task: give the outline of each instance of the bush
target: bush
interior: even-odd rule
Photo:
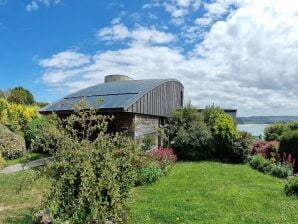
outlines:
[[[55,117],[51,117],[47,116],[49,117],[42,117],[34,119],[34,120],[26,125],[23,129],[24,137],[26,142],[27,148],[33,151],[40,152],[49,152],[47,151],[53,152],[57,150],[57,135],[59,135],[59,132],[57,128],[57,123],[55,119],[57,119]]]
[[[249,148],[252,141],[252,139],[251,135],[246,132],[239,132],[239,138],[233,142],[231,148],[228,149],[227,156],[227,160],[233,163],[245,163],[249,154]]]
[[[286,195],[289,196],[298,196],[298,177],[293,177],[291,178],[286,182],[284,190]]]
[[[169,149],[160,147],[156,149],[151,154],[154,160],[157,161],[164,175],[167,175],[175,164],[177,160],[177,157],[174,152],[173,149]]]
[[[280,162],[277,162],[273,159],[269,159],[271,160],[266,159],[260,155],[256,155],[248,157],[248,161],[251,167],[261,172],[272,175],[273,176],[281,178],[286,178],[292,175],[293,173],[293,169],[292,167],[287,165]]]
[[[25,141],[22,137],[12,132],[6,127],[0,124],[0,151],[6,159],[15,159],[23,155],[23,154],[26,150]]]
[[[6,125],[8,121],[8,112],[9,106],[8,102],[4,99],[2,98],[0,98],[0,124]]]
[[[214,149],[212,145],[212,136],[210,130],[203,122],[195,122],[188,127],[189,128],[181,127],[180,128],[173,139],[173,148],[179,160],[188,160],[192,161],[208,159],[212,158],[214,153]]]
[[[292,175],[293,175],[293,168],[281,163],[278,163],[273,165],[270,171],[270,175],[280,178],[286,178]]]
[[[142,167],[137,168],[137,177],[135,183],[136,186],[140,186],[153,183],[159,179],[163,174],[163,173],[160,166],[159,165],[156,161],[153,160],[141,166]]]
[[[8,97],[8,101],[11,103],[22,104],[27,105],[31,105],[35,102],[32,93],[28,90],[22,87],[14,87],[16,88],[11,89]]]
[[[5,164],[5,161],[2,155],[2,153],[0,150],[0,169],[4,168]]]
[[[297,172],[298,170],[298,162],[297,164],[298,158],[298,130],[294,131],[288,131],[283,134],[281,138],[279,149],[280,154],[286,153],[287,154],[291,154],[293,159],[295,159],[294,171]]]
[[[276,123],[271,125],[270,125],[265,128],[264,131],[264,139],[267,141],[280,141],[280,139],[283,133],[287,130],[287,126],[285,124],[281,123]]]
[[[29,106],[27,106],[16,104],[12,104],[9,106],[8,115],[8,120],[9,120],[8,124],[11,129],[15,131],[19,131],[20,130],[28,123],[32,121],[33,119],[37,118],[39,114],[38,113],[37,108]]]
[[[46,173],[51,177],[51,186],[49,194],[46,198],[43,207],[48,210],[53,223],[107,223],[108,221],[114,223],[125,223],[126,219],[127,201],[130,189],[133,187],[136,177],[136,172],[134,164],[138,162],[141,149],[129,138],[123,135],[111,135],[107,134],[107,125],[110,118],[102,115],[98,115],[94,109],[86,110],[78,110],[77,110],[65,120],[58,122],[62,125],[59,129],[61,136],[58,140],[58,149],[48,167]]]
[[[148,151],[152,149],[152,148],[156,146],[156,137],[151,135],[147,135],[143,138],[142,143],[142,147],[144,151]]]
[[[263,156],[265,158],[269,159],[273,157],[276,157],[278,153],[279,143],[276,141],[272,141],[268,142],[266,141],[258,140],[253,144],[251,154],[254,155],[258,154]]]

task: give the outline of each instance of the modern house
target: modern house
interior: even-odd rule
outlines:
[[[73,112],[73,105],[79,102],[84,98],[89,102],[90,106],[97,109],[99,113],[114,116],[114,120],[109,125],[109,132],[127,132],[133,139],[141,141],[145,136],[153,136],[158,142],[158,128],[165,123],[166,118],[174,111],[183,107],[184,86],[179,81],[172,79],[155,79],[133,80],[127,76],[119,75],[111,75],[105,77],[105,83],[93,86],[80,90],[61,99],[39,110],[41,114],[48,114],[54,112],[59,115],[66,116]],[[103,100],[98,105],[98,99]]]

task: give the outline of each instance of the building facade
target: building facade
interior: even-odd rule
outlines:
[[[134,139],[141,142],[147,136],[151,136],[156,140],[156,144],[159,142],[158,137],[158,128],[163,125],[167,117],[173,112],[183,107],[184,86],[179,81],[172,79],[155,79],[133,80],[127,76],[117,75],[105,76],[105,83],[93,86],[80,90],[61,99],[39,110],[41,114],[48,114],[53,112],[59,115],[67,116],[73,112],[74,105],[83,99],[87,100],[92,108],[96,108],[100,114],[113,115],[115,119],[109,125],[109,132],[125,132]]]

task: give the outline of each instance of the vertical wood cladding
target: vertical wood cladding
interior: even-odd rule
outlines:
[[[165,83],[164,83],[148,92],[139,99],[131,106],[127,110],[127,111],[135,113],[151,115],[167,117],[173,112],[178,109],[182,108],[183,96],[183,88],[182,84],[176,81],[170,81]]]

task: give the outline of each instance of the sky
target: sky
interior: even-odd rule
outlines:
[[[95,0],[0,0],[0,89],[5,89],[22,86],[30,90],[37,101],[52,102],[74,91],[103,82],[105,75],[120,74],[127,75],[135,79],[158,78],[174,78],[183,83],[185,92],[185,101],[191,101],[195,106],[203,108],[207,105],[213,104],[226,108],[237,108],[239,116],[264,115],[298,115],[298,0],[125,0],[119,1]]]

